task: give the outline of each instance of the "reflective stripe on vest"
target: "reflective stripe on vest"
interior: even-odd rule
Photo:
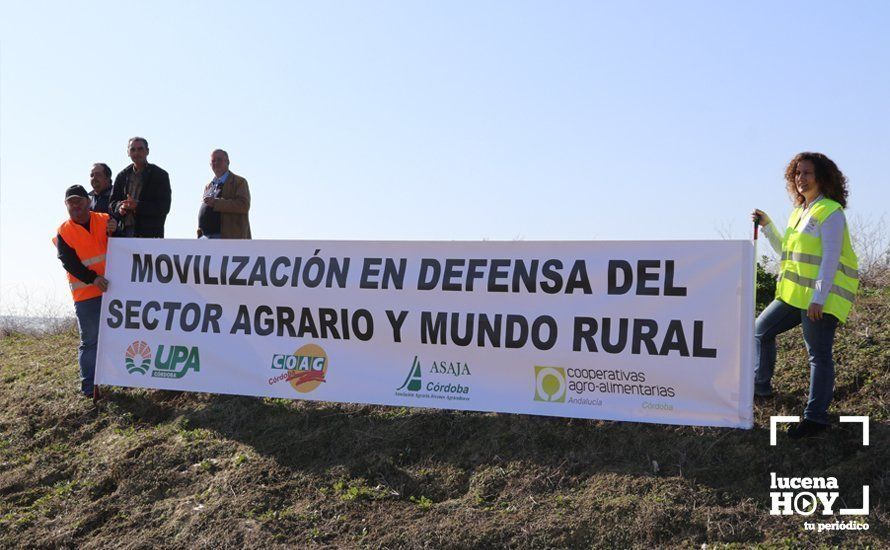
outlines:
[[[93,257],[81,260],[81,263],[85,266],[89,266],[100,262],[104,262],[106,257],[105,253]]]
[[[797,208],[792,215],[782,240],[781,261],[776,289],[776,297],[789,305],[806,310],[813,301],[818,275],[821,268],[822,254],[821,225],[828,217],[841,208],[840,204],[832,200],[824,198],[813,203],[806,213],[802,208]],[[833,280],[824,280],[823,285],[831,285],[823,304],[823,311],[838,318],[841,322],[845,322],[853,303],[858,286],[858,261],[851,244],[848,229],[845,225],[841,252]]]
[[[783,273],[783,278],[787,278],[788,280],[798,284],[812,289],[816,289],[816,280],[814,279],[801,276],[793,272],[787,271]],[[851,302],[853,302],[855,298],[855,294],[846,289],[842,288],[834,284],[828,294],[835,294]]]
[[[781,260],[790,260],[802,263],[805,263],[817,266],[821,264],[821,257],[817,255],[786,251],[782,253]],[[853,268],[839,262],[837,268],[840,271],[849,277],[857,280],[859,277],[858,269]]]

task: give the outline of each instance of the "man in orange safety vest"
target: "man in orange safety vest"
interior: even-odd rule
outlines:
[[[104,213],[91,212],[89,195],[83,186],[73,185],[65,191],[65,204],[70,218],[60,225],[53,241],[57,249],[57,255],[67,272],[68,281],[73,297],[80,335],[78,355],[81,383],[80,391],[87,397],[94,397],[94,378],[101,307],[101,296],[108,288],[109,282],[105,277],[105,258],[109,236],[117,227],[117,222]]]

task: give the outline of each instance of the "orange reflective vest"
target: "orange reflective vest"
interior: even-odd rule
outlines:
[[[105,270],[108,238],[106,232],[109,214],[90,212],[89,232],[81,225],[69,219],[58,228],[58,234],[76,253],[82,263],[100,276],[104,276]],[[67,273],[70,288],[75,302],[79,302],[100,296],[103,292],[93,284],[86,283]],[[55,236],[52,243],[56,244]]]

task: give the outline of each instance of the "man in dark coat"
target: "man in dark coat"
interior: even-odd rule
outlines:
[[[95,163],[90,172],[90,182],[93,190],[89,192],[90,210],[94,212],[105,213],[109,213],[109,206],[112,192],[111,169],[106,163]]]
[[[146,162],[149,151],[147,140],[141,137],[132,137],[128,144],[128,154],[132,164],[120,172],[115,178],[109,210],[120,216],[120,235],[126,237],[163,238],[165,221],[171,205],[171,191],[169,177],[166,171],[155,165]]]

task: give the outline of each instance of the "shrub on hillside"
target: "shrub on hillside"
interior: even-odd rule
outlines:
[[[777,280],[777,276],[769,270],[770,260],[767,256],[763,256],[756,266],[756,273],[755,290],[756,310],[759,314],[773,299],[775,295]]]

